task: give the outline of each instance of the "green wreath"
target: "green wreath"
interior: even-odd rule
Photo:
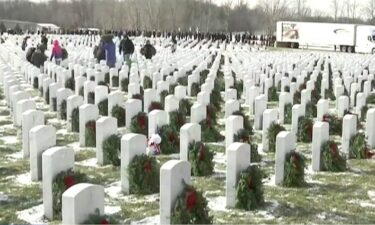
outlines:
[[[206,118],[206,119],[200,122],[201,128],[202,141],[205,142],[219,142],[223,140],[224,138],[220,133],[214,126],[214,125],[210,119],[208,118]]]
[[[312,139],[313,127],[313,123],[312,119],[305,117],[301,117],[298,119],[298,123],[297,140],[300,142],[307,143],[311,143]]]
[[[130,132],[133,133],[144,134],[142,135],[148,136],[148,117],[146,113],[141,112],[139,113],[131,119],[131,121]]]
[[[55,113],[57,110],[57,99],[58,98],[55,97],[51,98],[52,102],[52,109]]]
[[[213,160],[214,154],[207,145],[205,145],[201,142],[194,142],[189,144],[189,155],[188,157],[191,164],[191,168],[193,176],[208,176],[212,174],[214,169],[214,164]]]
[[[94,214],[91,214],[89,215],[87,220],[82,223],[83,224],[120,224],[115,219],[109,216],[104,215],[100,215],[100,213],[99,209],[96,209]]]
[[[165,90],[161,92],[160,95],[160,102],[163,109],[165,108],[165,99],[168,95],[169,94],[168,91]]]
[[[233,142],[248,143],[251,147],[251,162],[259,162],[261,161],[261,157],[258,152],[258,146],[253,140],[252,142],[252,138],[248,131],[244,129],[240,129],[235,135],[234,133]]]
[[[39,81],[38,77],[34,77],[33,82],[33,87],[34,89],[38,89],[39,85]]]
[[[209,215],[208,202],[203,196],[201,192],[197,191],[193,186],[190,186],[184,183],[184,189],[178,197],[172,211],[171,216],[171,224],[212,224],[213,221],[213,217]]]
[[[286,104],[284,106],[284,124],[291,124],[292,120],[292,111],[293,105],[290,103]]]
[[[236,207],[241,209],[248,210],[253,210],[264,204],[264,193],[262,180],[263,176],[262,172],[258,166],[253,165],[248,167],[245,171],[241,172],[239,176],[239,180],[236,189]]]
[[[73,109],[72,112],[71,124],[72,126],[72,132],[79,132],[79,108],[77,107]]]
[[[200,87],[198,83],[192,83],[191,88],[191,96],[196,97],[197,95],[200,91]]]
[[[107,84],[111,83],[110,82],[110,75],[108,71],[106,74],[105,72],[105,77],[104,82]]]
[[[366,102],[366,104],[375,104],[375,94],[371,94],[367,97]]]
[[[160,177],[159,174],[160,166],[154,157],[143,154],[141,155],[136,155],[132,160],[128,166],[129,182],[129,189],[132,194],[141,194],[143,195],[157,193],[159,192]]]
[[[372,158],[373,154],[374,155],[369,149],[366,142],[366,138],[364,134],[362,133],[357,133],[357,134],[351,137],[350,140],[349,148],[350,150],[349,156],[350,158],[361,159],[367,159]]]
[[[43,97],[43,87],[42,85],[39,89],[39,93],[40,97]]]
[[[214,125],[217,125],[217,110],[214,106],[210,105],[207,105],[206,108],[206,112],[207,118],[209,118]]]
[[[365,107],[364,105],[361,109],[361,120],[359,121],[364,122],[365,122],[366,118],[366,115],[369,108],[366,104]]]
[[[91,120],[87,122],[85,126],[85,139],[86,147],[95,147],[96,145],[96,122],[95,120]]]
[[[222,103],[224,102],[220,92],[219,89],[214,88],[211,93],[210,96],[210,104],[212,104],[219,112],[222,108]]]
[[[114,87],[118,87],[119,85],[119,77],[117,76],[113,76],[112,79],[112,86]]]
[[[54,219],[59,220],[61,219],[62,201],[62,194],[68,189],[75,184],[87,182],[88,179],[86,175],[78,172],[74,172],[71,168],[69,170],[61,172],[55,176],[55,177],[52,183],[52,206]]]
[[[163,110],[163,107],[161,103],[156,101],[152,101],[148,109],[148,111],[149,113],[154,110]]]
[[[111,111],[112,117],[113,117],[117,119],[117,123],[118,127],[124,127],[126,122],[126,112],[124,108],[118,105],[115,105],[112,109],[112,113]]]
[[[127,78],[125,78],[121,80],[121,90],[124,92],[128,92],[129,79]]]
[[[284,127],[280,125],[275,122],[272,122],[267,131],[267,137],[269,146],[268,147],[269,152],[276,152],[276,140],[277,136],[280,132],[285,131],[285,129]]]
[[[334,96],[333,90],[329,89],[325,89],[325,98],[331,100],[331,101],[335,101],[336,99],[335,94]]]
[[[306,111],[305,116],[309,118],[316,118],[317,116],[317,108],[315,103],[314,105],[311,101],[307,103],[306,106]]]
[[[279,101],[279,96],[277,92],[277,88],[274,86],[273,86],[269,88],[268,91],[268,101],[271,102],[275,102]]]
[[[175,94],[175,87],[179,86],[176,84],[170,84],[169,87],[169,93],[173,95]]]
[[[297,91],[296,91],[293,96],[293,103],[296,104],[301,104],[301,92]]]
[[[93,92],[89,92],[88,95],[88,104],[95,104],[95,93]]]
[[[180,148],[180,145],[179,132],[169,125],[165,125],[157,129],[157,133],[158,133],[161,139],[160,147],[162,155],[163,154],[167,154],[178,153]]]
[[[79,88],[79,95],[83,97],[84,97],[84,86],[83,86]]]
[[[98,103],[99,115],[104,116],[108,116],[108,100],[107,98],[103,100]]]
[[[319,88],[312,90],[311,93],[311,101],[315,106],[321,98],[320,91],[317,89]],[[321,85],[317,86],[320,87],[320,86]]]
[[[332,135],[337,135],[341,136],[342,134],[342,119],[336,116],[337,115],[329,114],[325,114],[323,117],[323,121],[328,123],[329,125],[329,133]]]
[[[192,104],[188,99],[181,99],[179,103],[179,110],[182,114],[186,115],[190,115],[191,114],[191,110]]]
[[[305,157],[301,154],[294,151],[292,151],[287,154],[286,153],[284,168],[284,173],[283,186],[288,187],[300,187],[305,185],[304,173],[305,163]]]
[[[182,77],[181,77],[177,79],[177,83],[182,86],[187,86],[188,84],[188,77],[186,76]]]
[[[186,123],[186,115],[182,113],[179,111],[174,111],[169,113],[170,126],[177,131],[179,131],[182,126]]]
[[[75,81],[73,77],[71,77],[65,81],[65,88],[68,88],[72,90],[73,92],[75,89]]]
[[[152,79],[148,76],[144,76],[143,81],[143,88],[146,89],[152,89],[152,85],[153,85]]]
[[[120,156],[121,148],[120,150],[121,144],[121,136],[117,135],[112,135],[105,139],[102,144],[103,152],[103,159],[104,165],[111,164],[114,166],[120,166]]]
[[[204,84],[206,80],[209,73],[209,70],[206,69],[200,72],[200,84]]]
[[[346,159],[340,155],[337,145],[334,141],[327,141],[322,145],[321,150],[321,158],[322,166],[321,166],[323,171],[338,172],[342,172],[346,170]]]
[[[67,102],[68,101],[64,100],[61,102],[60,109],[60,115],[62,120],[66,120],[67,118]]]

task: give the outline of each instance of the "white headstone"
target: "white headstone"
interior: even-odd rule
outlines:
[[[188,123],[184,125],[183,125],[180,130],[180,160],[188,161],[188,157],[189,145],[193,142],[200,142],[201,140],[201,127],[199,124],[193,123]]]
[[[357,133],[357,117],[354,115],[347,114],[349,115],[345,115],[343,119],[342,134],[342,150],[344,154],[348,157],[350,148],[349,149],[350,142],[350,138]]]
[[[263,112],[267,109],[267,100],[264,95],[261,95],[255,98],[255,115],[254,124],[254,128],[258,130],[262,129]]]
[[[206,106],[199,104],[195,103],[191,108],[191,119],[190,117],[191,123],[198,123],[198,124],[202,121],[206,119],[207,114],[207,110]]]
[[[30,147],[29,142],[29,131],[34,127],[40,125],[44,125],[44,114],[42,111],[32,110],[26,110],[22,115],[23,120],[22,127],[22,140],[23,158],[25,159],[29,157],[30,155],[30,150],[29,152]]]
[[[125,103],[126,119],[126,128],[130,128],[131,124],[131,122],[132,118],[138,114],[138,113],[142,112],[142,101],[138,99],[130,99]]]
[[[278,185],[282,183],[284,179],[284,172],[285,158],[287,153],[288,153],[295,148],[295,144],[293,135],[291,132],[283,131],[277,135],[276,140],[276,144],[275,165],[275,184]]]
[[[312,149],[312,167],[313,171],[320,171],[321,169],[321,148],[323,144],[329,140],[329,124],[326,122],[316,122],[313,127]]]
[[[244,119],[242,116],[230,116],[226,119],[225,124],[225,138],[226,148],[228,148],[234,141],[234,136],[239,130],[243,129]]]
[[[268,109],[264,111],[263,116],[263,124],[262,128],[263,130],[262,135],[262,139],[263,151],[268,151],[269,146],[269,142],[267,136],[268,136],[267,133],[270,126],[273,122],[277,122],[278,116],[278,110],[276,109]]]
[[[375,148],[375,110],[374,108],[367,110],[366,119],[366,132],[367,143],[371,149]]]
[[[112,117],[102,117],[96,121],[96,156],[97,162],[100,166],[104,164],[103,159],[103,142],[110,136],[117,133],[117,119]]]
[[[86,132],[86,123],[92,120],[96,121],[98,119],[99,115],[99,111],[97,106],[95,105],[89,104],[85,104],[79,107],[79,140],[81,148],[86,146],[85,134]]]

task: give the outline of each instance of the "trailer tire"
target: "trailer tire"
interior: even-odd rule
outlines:
[[[375,48],[372,49],[372,54],[375,55]]]
[[[347,47],[345,46],[341,46],[341,52],[347,52]]]
[[[350,53],[354,53],[354,47],[353,46],[349,46],[348,49],[349,54]]]

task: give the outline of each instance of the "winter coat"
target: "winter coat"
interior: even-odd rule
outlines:
[[[115,44],[111,41],[112,42],[106,42],[103,44],[103,48],[105,52],[106,62],[107,60],[107,65],[110,67],[114,67],[116,63],[116,48]]]
[[[55,59],[62,59],[62,50],[60,46],[58,41],[56,39],[53,43],[54,47],[53,46],[52,53],[50,59],[51,60],[52,60],[54,56]]]
[[[146,44],[141,50],[141,54],[145,56],[146,59],[151,59],[156,53],[156,49],[150,44]]]
[[[31,63],[35,66],[39,68],[44,65],[45,60],[46,62],[47,57],[40,51],[35,51],[32,55],[31,59]]]
[[[134,52],[134,46],[133,42],[129,39],[123,39],[120,44],[120,46],[119,51],[121,55],[122,51],[125,55],[128,54],[133,54]]]

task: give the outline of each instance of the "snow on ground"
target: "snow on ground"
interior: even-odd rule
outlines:
[[[76,152],[81,150],[79,142],[76,142],[69,144],[66,146],[73,148],[74,151]]]
[[[368,191],[368,195],[371,200],[374,201],[375,201],[375,191]]]
[[[129,224],[133,225],[146,224],[152,225],[156,225],[160,224],[160,215],[155,215],[157,216],[148,217],[138,221],[133,221]]]
[[[226,197],[222,196],[218,197],[212,198],[207,198],[208,202],[208,206],[211,210],[216,211],[228,211],[230,210],[226,209]]]
[[[2,192],[0,192],[0,202],[4,202],[9,200],[9,197],[5,194]]]
[[[43,220],[44,216],[44,209],[43,204],[41,204],[31,208],[21,211],[16,212],[18,219],[25,221],[31,224],[47,224],[45,223],[48,222]]]
[[[7,157],[9,160],[14,162],[15,161],[20,160],[18,159],[23,159],[23,153],[22,151],[18,151],[18,152],[12,154],[7,156]]]
[[[18,142],[17,136],[3,136],[5,137],[1,137],[0,140],[4,142],[4,144],[10,144],[8,145],[13,144],[19,143]]]
[[[34,182],[31,181],[31,173],[29,172],[22,174],[16,176],[15,179],[16,183],[20,184],[21,185],[30,185],[34,183]]]
[[[221,153],[219,152],[215,154],[214,157],[213,161],[216,163],[221,164],[226,164],[226,160],[225,153]]]
[[[60,129],[56,131],[56,136],[58,134],[62,134],[63,135],[68,134],[68,133],[67,129]]]
[[[121,211],[121,207],[119,206],[107,206],[106,204],[104,211],[106,215],[110,215],[115,214]]]
[[[121,194],[122,196],[121,186],[121,182],[119,181],[120,182],[116,182],[111,184],[107,187],[104,189],[105,193],[106,194],[111,198],[116,198],[120,196]]]
[[[265,186],[276,186],[275,181],[275,174],[271,174],[270,178],[269,179],[264,179],[263,182]],[[264,181],[266,180],[266,182]]]
[[[76,165],[84,166],[86,167],[90,167],[99,168],[99,165],[97,163],[97,159],[95,158],[91,158],[80,162],[76,162]]]

